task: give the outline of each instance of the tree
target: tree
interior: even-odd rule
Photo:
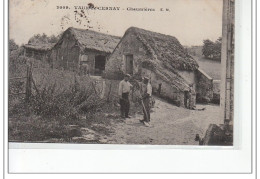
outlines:
[[[220,37],[215,41],[214,48],[214,55],[213,53],[214,59],[219,60],[221,59],[221,51],[222,37]]]
[[[207,39],[203,41],[203,47],[202,52],[205,57],[206,58],[214,60],[221,60],[221,43],[222,39],[220,36],[215,42],[211,41],[212,40]]]
[[[59,38],[60,38],[61,34],[60,34],[56,36],[55,35],[47,36],[44,32],[42,35],[38,34],[35,35],[29,39],[28,44],[41,44],[50,43],[54,43],[58,42]]]
[[[24,64],[26,63],[26,60],[23,55],[24,49],[22,46],[17,45],[13,39],[10,39],[9,42],[9,74],[13,74],[11,76],[15,74],[23,74],[23,72],[25,72]]]
[[[214,42],[210,41],[212,40],[206,39],[208,40],[204,40],[203,43],[204,44],[203,47],[202,51],[203,55],[207,58],[212,58],[213,51],[214,47],[212,46],[214,46]]]
[[[9,52],[11,52],[18,49],[19,47],[12,38],[11,40],[10,38],[9,43]]]
[[[59,38],[59,36],[52,35],[50,36],[48,41],[50,42],[48,43],[54,43],[58,42]]]

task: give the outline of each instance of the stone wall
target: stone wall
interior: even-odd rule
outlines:
[[[213,98],[213,79],[204,72],[203,70],[199,69],[196,72],[196,79],[197,83],[196,84],[196,88],[197,102],[210,102]]]
[[[114,99],[118,97],[118,91],[120,80],[111,80],[105,79],[105,89],[104,98],[109,101]]]
[[[119,84],[121,80],[118,80],[104,79],[104,88],[103,99],[111,102],[117,103],[119,102],[119,98],[118,94]],[[140,93],[135,89],[131,91],[129,95],[130,102],[137,102],[138,98],[140,95]],[[135,83],[130,82],[133,86],[134,84]]]

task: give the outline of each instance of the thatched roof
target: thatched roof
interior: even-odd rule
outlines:
[[[74,35],[74,36],[78,42],[79,46],[82,50],[87,49],[95,50],[104,52],[109,53],[111,53],[114,49],[120,40],[120,37],[110,35],[101,33],[94,31],[86,29],[87,30],[81,29],[79,29],[70,27],[64,32],[69,31]]]
[[[196,61],[186,52],[184,48],[180,43],[175,37],[154,32],[134,27],[130,27],[126,32],[126,34],[129,33],[135,34],[137,37],[143,44],[147,49],[152,58],[163,62],[166,67],[173,68],[183,70],[194,70],[198,68],[198,65]]]
[[[188,91],[190,88],[188,84],[185,80],[185,79],[181,77],[178,73],[173,70],[171,70],[164,68],[159,64],[155,61],[153,60],[143,60],[142,63],[142,67],[149,70],[153,71],[159,78],[169,84],[178,91]]]
[[[55,44],[56,43],[39,43],[35,44],[25,44],[24,47],[28,49],[36,50],[41,51],[46,51],[51,49]]]
[[[154,32],[134,27],[130,27],[126,32],[125,35],[129,33],[134,34],[141,43],[145,46],[149,56],[151,58],[147,60],[143,60],[142,65],[143,68],[147,68],[155,72],[160,78],[173,86],[180,91],[189,90],[189,87],[187,83],[178,73],[178,70],[192,71],[198,69],[198,65],[196,61],[188,54],[180,43],[175,37]]]

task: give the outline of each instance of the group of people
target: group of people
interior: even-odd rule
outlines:
[[[130,106],[129,95],[133,87],[129,80],[131,76],[128,74],[127,73],[124,77],[124,79],[119,83],[119,87],[118,94],[120,99],[120,103],[121,117],[124,118],[130,118],[129,113]],[[142,105],[143,111],[143,119],[140,120],[140,122],[146,125],[149,125],[150,119],[150,101],[152,94],[152,87],[149,81],[149,78],[145,77],[143,79],[142,85],[140,86],[139,97],[140,100]]]

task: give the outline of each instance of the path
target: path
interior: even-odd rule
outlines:
[[[201,108],[205,107],[206,109],[202,111],[190,110],[175,106],[167,103],[156,98],[156,103],[151,114],[151,118],[150,127],[145,126],[139,122],[139,119],[142,119],[142,114],[137,114],[130,119],[126,119],[123,123],[115,122],[113,123],[114,129],[114,133],[107,137],[106,143],[117,144],[156,144],[154,145],[162,144],[166,145],[170,144],[179,145],[198,145],[198,142],[194,140],[196,134],[200,134],[200,136],[204,136],[204,134],[208,127],[210,123],[218,124],[222,123],[220,115],[220,107],[215,105],[197,105],[197,108]]]

